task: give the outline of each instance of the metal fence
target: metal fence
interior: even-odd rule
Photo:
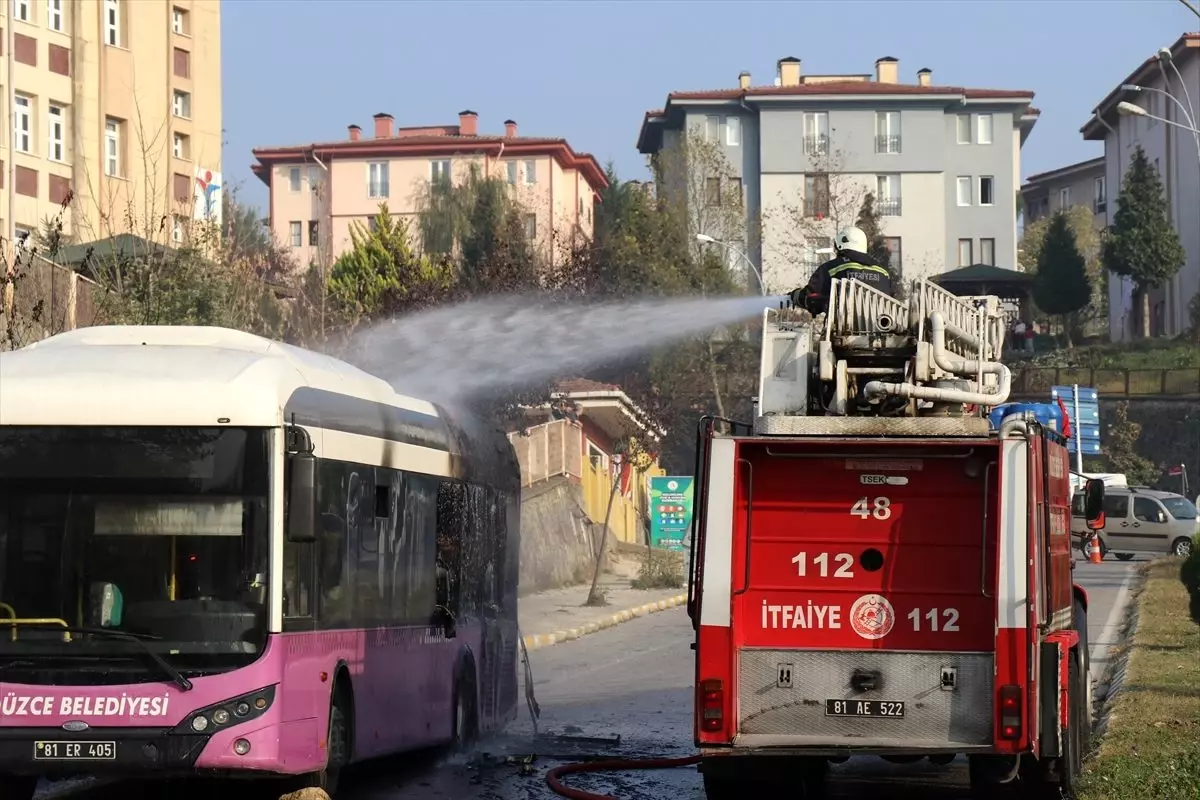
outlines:
[[[1103,398],[1126,398],[1149,399],[1156,397],[1181,398],[1200,398],[1200,368],[1147,369],[1075,368],[1021,368],[1013,371],[1012,396],[1049,396],[1051,386],[1076,385],[1094,387]]]
[[[518,432],[510,433],[508,437],[517,455],[521,471],[522,486],[529,486],[556,476],[563,475],[580,479],[582,474],[583,430],[579,424],[565,420],[556,420],[528,428],[525,434]]]

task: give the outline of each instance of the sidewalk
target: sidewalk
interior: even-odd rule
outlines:
[[[527,650],[534,650],[564,641],[569,641],[647,614],[686,604],[686,588],[641,590],[632,588],[631,581],[638,573],[639,561],[624,554],[609,557],[609,570],[601,575],[600,586],[609,604],[604,606],[585,606],[591,585],[587,583],[523,596],[518,601],[519,624]]]

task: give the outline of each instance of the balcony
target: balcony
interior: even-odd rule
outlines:
[[[891,217],[896,217],[901,216],[902,203],[900,198],[885,198],[877,201],[875,205],[877,211],[880,216]]]
[[[901,151],[901,135],[881,135],[875,136],[875,152],[878,154],[899,154]]]
[[[829,151],[829,137],[825,134],[809,134],[804,136],[804,152],[808,155],[827,155]]]

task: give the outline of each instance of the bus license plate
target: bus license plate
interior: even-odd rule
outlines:
[[[905,711],[903,702],[897,702],[873,700],[844,700],[828,699],[826,703],[825,716],[863,718],[904,718]]]
[[[58,741],[36,741],[34,749],[34,760],[45,761],[107,761],[116,759],[116,741]]]

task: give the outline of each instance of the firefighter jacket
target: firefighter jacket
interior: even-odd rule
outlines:
[[[858,280],[878,290],[890,295],[893,287],[890,273],[886,268],[878,264],[871,256],[857,251],[841,250],[837,256],[821,265],[813,274],[807,286],[796,290],[792,294],[793,303],[804,307],[815,315],[826,312],[828,305],[833,278]]]

